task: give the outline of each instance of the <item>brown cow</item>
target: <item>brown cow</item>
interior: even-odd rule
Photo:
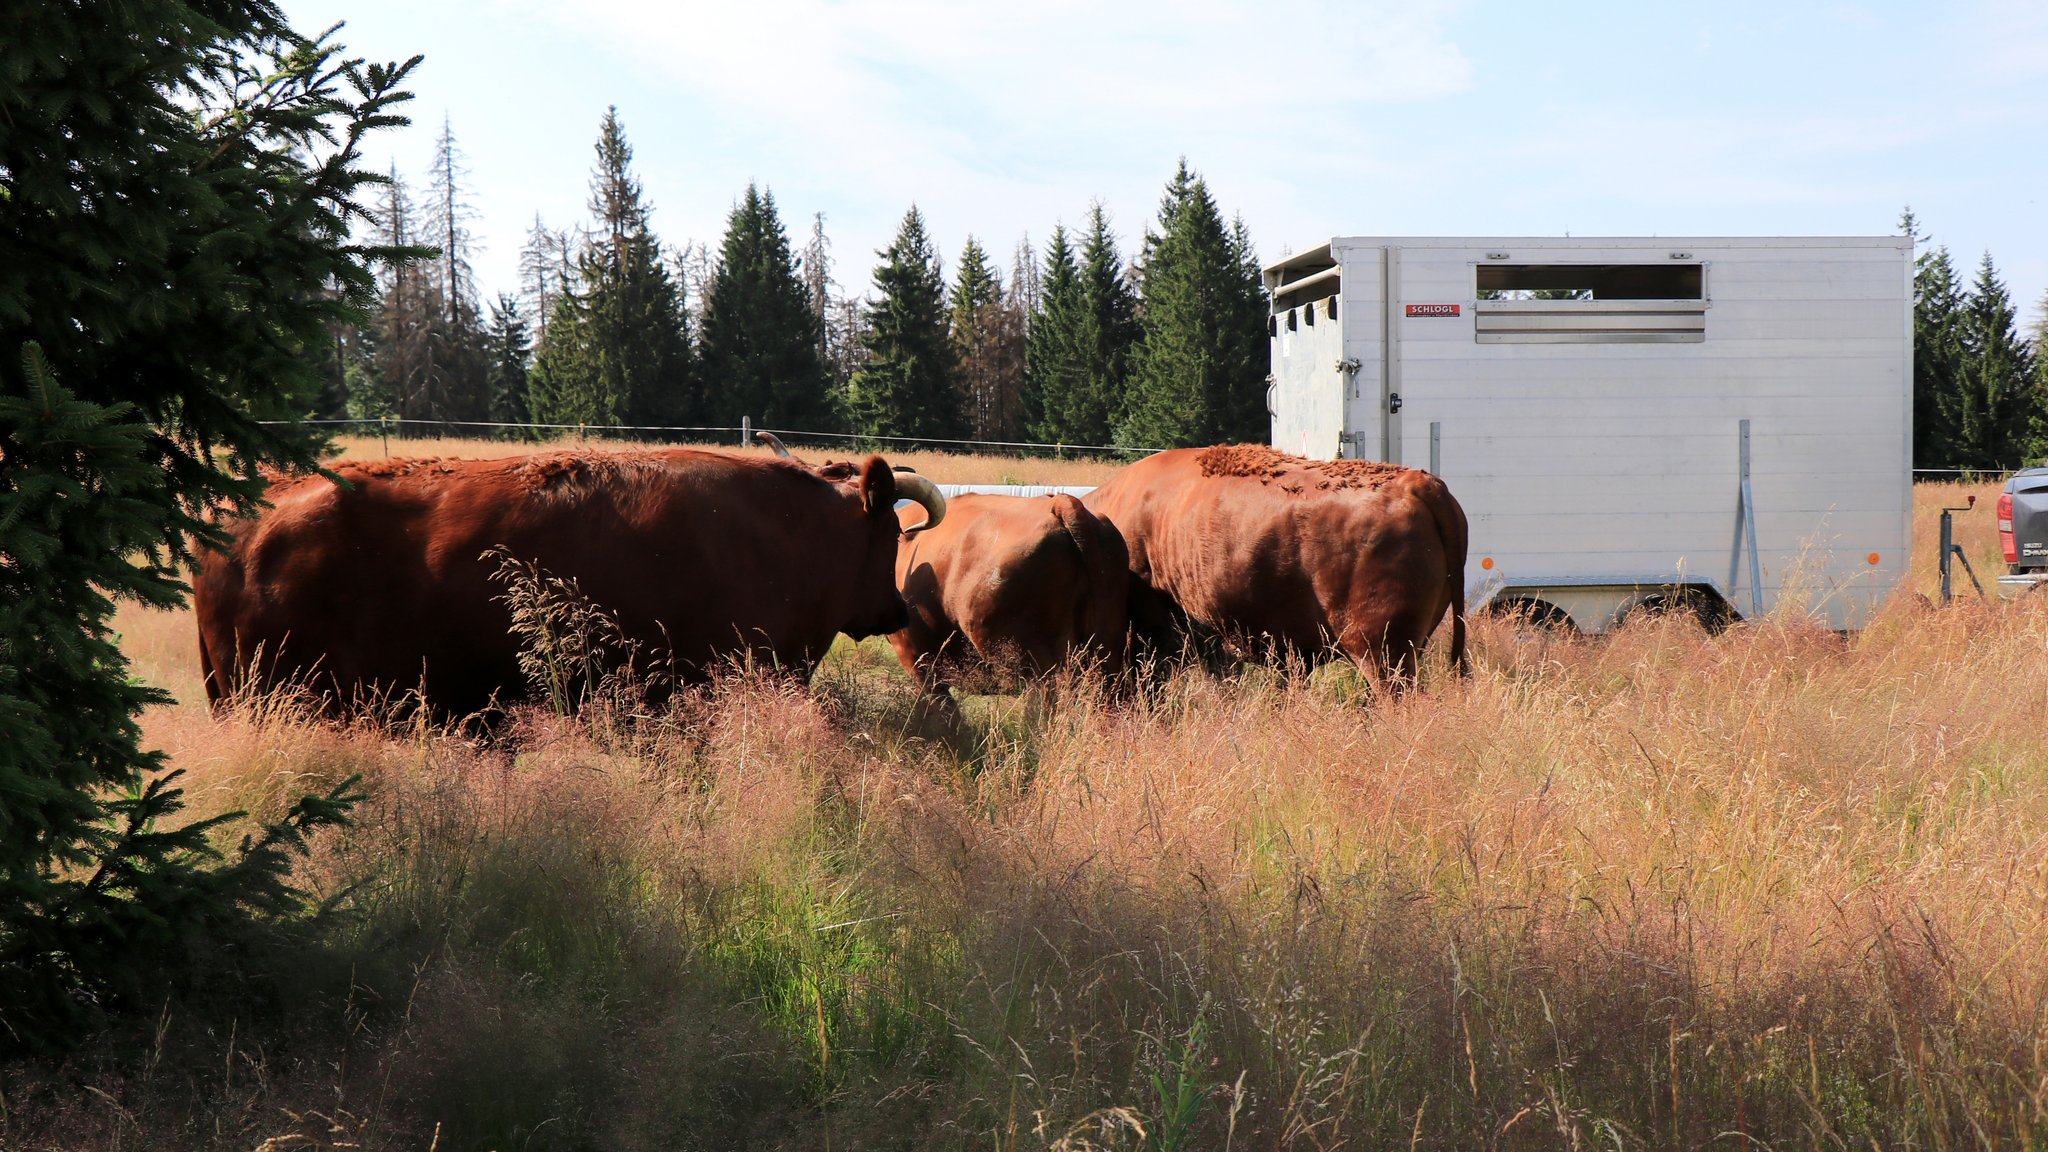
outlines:
[[[895,475],[881,458],[819,469],[690,448],[609,453],[556,452],[491,460],[400,460],[336,465],[348,488],[316,475],[274,483],[265,513],[235,525],[226,553],[203,556],[193,583],[208,697],[216,702],[254,676],[258,689],[301,676],[346,704],[367,692],[402,692],[421,686],[432,705],[460,716],[524,694],[509,617],[482,553],[499,545],[556,575],[578,579],[583,593],[614,616],[628,639],[671,653],[684,679],[701,679],[721,660],[742,655],[807,677],[839,632],[859,637],[896,631],[907,616],[893,579],[900,528],[893,507],[899,493],[928,505],[935,525],[944,515],[944,499],[923,477]]]
[[[1120,535],[1072,496],[1030,497],[964,494],[951,499],[945,523],[904,544],[897,558],[897,579],[909,610],[909,624],[890,638],[900,660],[930,695],[945,695],[949,681],[964,672],[992,672],[1001,677],[1047,674],[1077,655],[1092,654],[1111,675],[1121,671],[1126,643],[1128,599],[1128,556]],[[916,525],[924,514],[909,506],[898,512],[906,526]]]
[[[1085,498],[1086,506],[1115,525],[1127,543],[1132,574],[1132,626],[1139,639],[1151,646],[1176,645],[1186,621],[1217,634],[1240,655],[1313,657],[1334,644],[1383,683],[1413,681],[1421,653],[1447,609],[1453,614],[1452,661],[1465,673],[1464,570],[1467,547],[1467,519],[1441,480],[1424,472],[1364,460],[1311,461],[1254,444],[1165,451],[1130,465]]]

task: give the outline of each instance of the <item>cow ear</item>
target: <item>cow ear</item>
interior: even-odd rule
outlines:
[[[881,456],[869,456],[861,468],[861,492],[864,511],[871,516],[886,517],[893,523],[895,519],[896,487],[893,470]]]

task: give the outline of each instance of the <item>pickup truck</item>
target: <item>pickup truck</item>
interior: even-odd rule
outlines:
[[[2009,598],[2037,590],[2048,583],[2048,466],[2021,470],[2008,480],[1997,502],[1996,515],[2000,546],[2009,571],[1997,580],[2000,597]]]

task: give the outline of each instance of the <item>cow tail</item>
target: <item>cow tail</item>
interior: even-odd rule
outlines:
[[[1082,630],[1082,639],[1097,652],[1108,657],[1107,671],[1116,674],[1122,668],[1126,626],[1123,618],[1127,610],[1122,582],[1128,566],[1127,556],[1111,554],[1100,534],[1107,526],[1084,507],[1079,500],[1065,493],[1052,496],[1052,513],[1077,550],[1087,577],[1088,602],[1078,623]]]
[[[1469,544],[1469,526],[1462,509],[1440,478],[1432,477],[1424,501],[1437,525],[1447,561],[1445,577],[1452,615],[1451,660],[1461,678],[1470,676],[1470,664],[1467,649],[1465,568]]]
[[[1448,577],[1452,584],[1452,610],[1453,614],[1452,657],[1460,678],[1470,678],[1471,670],[1466,648],[1466,596],[1462,574],[1462,565],[1460,571]]]
[[[1060,492],[1051,497],[1054,516],[1073,543],[1082,558],[1092,566],[1095,556],[1086,519],[1089,515],[1074,497]]]
[[[210,710],[218,711],[221,705],[222,687],[216,678],[216,671],[203,625],[199,628],[199,658],[203,684],[207,697]]]
[[[221,709],[226,686],[220,679],[220,671],[210,642],[208,622],[214,615],[212,589],[209,578],[218,574],[210,570],[211,565],[226,563],[227,559],[221,556],[206,556],[198,550],[205,546],[194,543],[194,553],[198,558],[191,574],[191,602],[197,634],[199,659],[203,685],[210,711],[217,712]]]

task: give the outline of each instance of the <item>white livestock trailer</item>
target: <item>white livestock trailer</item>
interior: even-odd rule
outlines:
[[[1275,447],[1309,457],[1378,459],[1432,470],[1447,481],[1471,520],[1468,602],[1518,607],[1543,620],[1597,633],[1646,603],[1754,617],[1785,601],[1841,628],[1857,628],[1908,571],[1911,510],[1912,240],[1896,236],[1807,238],[1336,238],[1265,269],[1270,302],[1272,436]]]

